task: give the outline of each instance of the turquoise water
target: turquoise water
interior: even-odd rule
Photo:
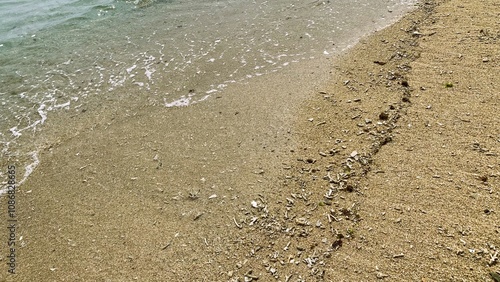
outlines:
[[[78,17],[87,18],[91,18],[100,13],[90,13],[100,9],[106,11],[113,8],[113,0],[104,0],[84,1],[80,0],[48,1],[16,0],[18,1],[0,1],[0,42],[4,42],[14,38],[32,35],[40,30],[52,27]]]
[[[233,83],[247,83],[251,78],[272,73],[309,59],[336,54],[353,44],[362,36],[388,24],[413,7],[416,1],[402,0],[339,0],[319,1],[277,0],[273,1],[213,0],[202,1],[158,0],[125,1],[109,0],[54,0],[41,2],[32,0],[16,1],[0,1],[0,139],[2,158],[21,163],[29,174],[38,164],[38,148],[34,145],[39,132],[50,126],[52,112],[76,113],[83,110],[88,103],[103,103],[109,98],[138,99],[151,105],[166,107],[177,107],[200,103],[216,95],[223,95],[226,87]]]

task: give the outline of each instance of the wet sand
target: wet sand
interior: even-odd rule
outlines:
[[[500,74],[498,5],[491,0],[474,3],[451,1],[424,1],[419,9],[395,24],[365,39],[338,59],[311,61],[300,72],[292,71],[256,78],[250,84],[230,86],[220,97],[187,108],[171,109],[144,107],[125,110],[116,108],[92,118],[78,117],[72,134],[62,134],[60,140],[48,144],[40,156],[42,163],[18,191],[18,241],[16,276],[10,276],[5,269],[0,275],[9,281],[237,281],[413,281],[491,281],[490,272],[499,270],[496,257],[500,245],[499,192],[500,140],[498,106],[498,85]],[[330,71],[320,71],[319,64],[332,66]]]

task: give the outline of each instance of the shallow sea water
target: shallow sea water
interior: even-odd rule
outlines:
[[[254,77],[276,72],[305,60],[336,54],[352,45],[362,36],[392,22],[416,5],[414,0],[331,0],[327,1],[279,0],[272,1],[212,0],[205,1],[155,0],[128,1],[108,0],[58,0],[46,1],[42,4],[34,0],[12,1],[0,1],[0,136],[1,164],[14,163],[25,168],[21,178],[23,182],[39,163],[36,141],[39,132],[51,126],[51,113],[56,112],[72,113],[80,112],[90,103],[104,103],[108,98],[133,99],[160,107],[180,107],[200,103],[217,95],[224,95],[224,89],[232,83],[247,83]]]

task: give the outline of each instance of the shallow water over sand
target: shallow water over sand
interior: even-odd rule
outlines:
[[[11,12],[9,30],[0,30],[0,138],[3,161],[16,162],[27,171],[34,170],[38,161],[37,153],[39,149],[38,132],[52,125],[52,112],[67,117],[86,111],[90,104],[105,107],[108,100],[126,101],[130,104],[174,107],[191,105],[224,93],[228,85],[238,83],[250,83],[253,78],[280,71],[301,62],[338,53],[354,43],[363,35],[388,24],[412,7],[413,1],[364,0],[306,1],[232,1],[152,1],[139,6],[129,1],[66,1],[64,5],[47,5],[37,10],[30,23],[25,17],[15,24],[15,14]],[[19,9],[26,6],[26,2],[17,8],[2,2],[4,8]]]

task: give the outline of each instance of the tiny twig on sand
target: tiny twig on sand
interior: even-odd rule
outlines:
[[[233,220],[236,226],[240,229],[242,229],[242,225],[240,224],[238,224],[237,219],[236,221],[235,217],[233,217]]]

